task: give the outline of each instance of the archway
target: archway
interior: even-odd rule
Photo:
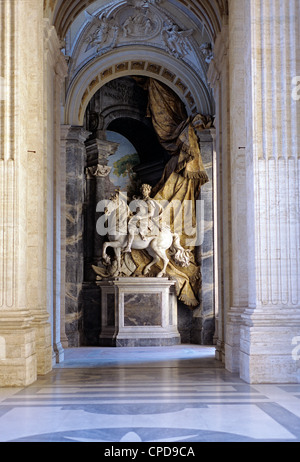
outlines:
[[[197,49],[196,43],[199,39],[204,45],[209,37],[201,25],[201,37],[197,31],[197,37],[191,39],[188,52],[186,47],[180,58],[164,40],[163,30],[167,22],[175,23],[176,17],[160,6],[160,2],[150,2],[145,13],[143,7],[134,2],[127,7],[114,6],[114,17],[110,9],[106,10],[107,17],[111,20],[116,17],[120,21],[117,25],[119,46],[109,48],[110,38],[106,41],[109,49],[88,56],[90,39],[93,31],[93,21],[104,14],[98,1],[96,6],[81,16],[82,23],[78,22],[66,31],[66,42],[70,36],[75,37],[72,43],[66,43],[63,52],[68,55],[72,51],[72,58],[69,73],[64,114],[64,124],[71,127],[73,149],[74,147],[74,131],[72,127],[76,127],[78,149],[81,159],[85,148],[83,139],[89,139],[85,144],[91,154],[91,143],[88,133],[80,132],[80,127],[89,131],[86,114],[91,113],[90,108],[91,103],[102,89],[120,79],[129,79],[134,76],[157,79],[172,90],[182,101],[190,118],[198,114],[214,114],[214,102],[207,81],[206,73],[208,64],[205,60],[208,56]],[[182,323],[190,326],[190,331],[187,337],[199,343],[212,343],[215,313],[214,304],[213,232],[214,212],[212,204],[213,189],[212,158],[213,154],[211,132],[202,133],[202,150],[207,151],[205,155],[211,181],[203,190],[203,196],[208,202],[207,223],[205,247],[205,257],[201,261],[209,278],[204,282],[205,288],[195,317],[189,312]],[[142,116],[131,107],[129,118],[126,106],[113,109],[106,108],[101,116],[105,119],[105,125],[130,138],[130,131],[140,123],[138,132],[147,137],[153,129],[137,121]],[[159,42],[145,45],[137,29],[135,35],[136,44],[129,43],[120,25],[126,16],[128,8],[136,8],[140,16],[147,15],[148,20],[152,21],[153,29],[160,27],[154,34]],[[83,341],[76,326],[81,326],[82,318],[81,308],[86,302],[77,280],[77,271],[75,285],[67,279],[67,285],[71,290],[67,291],[66,304],[66,319],[71,319],[68,328],[68,337],[75,330],[75,340],[69,340],[69,344],[78,345]],[[159,180],[168,156],[164,153],[162,148],[156,144],[157,162],[150,178],[148,169],[139,172],[147,182],[155,184]],[[67,222],[67,235],[76,236],[82,225],[75,229],[72,223]],[[185,15],[179,19],[181,30],[186,29],[189,23]],[[83,200],[84,188],[82,184],[77,191],[77,200]],[[146,144],[150,152],[142,154],[152,160],[151,142]],[[67,245],[67,258],[74,258],[73,250]],[[82,243],[76,241],[75,247],[82,250]],[[140,138],[131,141],[136,145],[142,143]],[[80,176],[84,177],[84,169],[79,167]],[[67,139],[67,153],[71,143]],[[193,28],[198,20],[194,16]],[[85,264],[85,273],[90,274]],[[209,327],[203,329],[205,322]],[[78,254],[77,261],[82,261]],[[74,185],[74,179],[69,178]],[[67,202],[70,206],[69,195]],[[190,39],[186,38],[186,45]],[[75,213],[78,218],[78,209]],[[192,330],[198,333],[191,334]],[[86,164],[84,168],[92,165]]]

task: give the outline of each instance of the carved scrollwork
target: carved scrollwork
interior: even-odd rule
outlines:
[[[92,179],[96,177],[107,177],[110,173],[112,168],[107,166],[98,164],[97,166],[88,167],[86,170],[87,179]]]

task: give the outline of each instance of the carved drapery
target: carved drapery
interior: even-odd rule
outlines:
[[[195,180],[199,180],[199,187],[208,181],[208,177],[203,165],[196,130],[210,128],[214,125],[211,116],[196,115],[195,117],[188,117],[184,105],[175,93],[165,85],[157,80],[152,78],[146,79],[135,78],[144,88],[148,90],[148,107],[147,116],[151,118],[155,130],[161,144],[172,157],[166,168],[161,182],[155,187],[156,193],[168,178],[172,172],[176,172],[186,178]]]
[[[154,79],[136,80],[148,90],[149,99],[147,116],[151,117],[154,128],[162,145],[171,156],[170,160],[160,181],[153,191],[154,198],[161,201],[168,201],[169,204],[164,211],[167,223],[170,223],[172,231],[181,230],[181,242],[184,247],[190,242],[196,242],[197,232],[196,201],[198,200],[201,186],[208,182],[208,177],[203,165],[196,129],[204,129],[211,128],[213,124],[212,118],[199,115],[193,118],[187,118],[185,108],[177,96],[166,86]],[[188,306],[195,307],[199,305],[199,293],[201,286],[201,274],[199,266],[194,255],[195,247],[194,244],[188,246],[193,255],[191,263],[188,268],[180,268],[170,261],[167,270],[168,275],[176,279],[176,288],[179,299]],[[149,257],[140,252],[132,251],[133,259],[138,268],[137,272],[141,272],[149,261]],[[183,221],[182,227],[182,215],[185,211],[186,204],[191,204],[188,218],[185,212],[185,219],[189,221],[189,226]],[[192,230],[193,235],[186,234]]]

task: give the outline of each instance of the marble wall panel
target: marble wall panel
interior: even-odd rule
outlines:
[[[124,294],[124,326],[162,326],[161,310],[162,298],[161,294],[148,294],[141,293],[137,294]]]

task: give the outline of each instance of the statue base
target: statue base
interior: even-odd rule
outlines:
[[[153,346],[166,346],[177,345],[181,343],[180,335],[177,328],[177,299],[175,291],[175,282],[165,278],[142,278],[119,278],[103,281],[98,281],[97,285],[101,288],[102,326],[99,341],[102,346],[130,347]]]

